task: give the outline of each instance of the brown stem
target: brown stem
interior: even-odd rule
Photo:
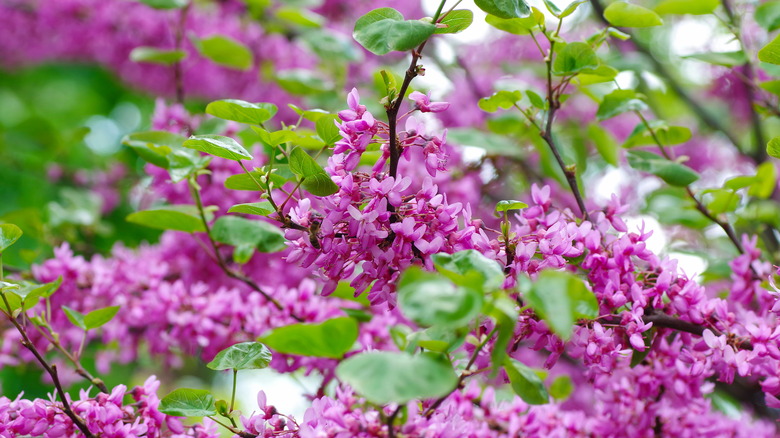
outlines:
[[[103,393],[109,394],[110,392],[102,379],[95,377],[84,368],[83,367],[80,362],[74,355],[67,351],[55,337],[47,335],[42,329],[39,329],[40,333],[58,350],[71,362],[77,374],[78,374],[86,380],[97,387]]]
[[[179,12],[178,21],[175,32],[175,50],[182,50],[183,37],[186,23],[187,15],[191,6],[189,1]],[[180,104],[184,104],[184,89],[183,78],[182,61],[176,61],[173,66],[175,89],[175,94],[176,102]]]
[[[386,420],[386,423],[388,427],[388,438],[395,438],[396,436],[394,425],[395,420],[399,414],[403,406],[404,405],[399,405]]]

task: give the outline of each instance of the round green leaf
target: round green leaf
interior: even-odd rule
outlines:
[[[267,103],[252,103],[241,100],[231,99],[225,99],[212,102],[207,105],[205,112],[219,118],[244,123],[260,125],[272,118],[277,113],[278,109],[275,104]]]
[[[457,386],[458,378],[450,364],[434,355],[425,354],[413,356],[406,353],[386,352],[369,352],[353,356],[339,364],[336,370],[338,378],[349,385],[369,401],[378,404],[397,403],[402,404],[413,400],[440,397],[450,393]]]
[[[757,6],[755,9],[754,17],[757,23],[768,31],[771,32],[780,28],[780,1],[767,1]]]
[[[522,18],[529,16],[531,13],[531,9],[524,0],[475,0],[476,5],[485,12],[503,19]]]
[[[237,216],[222,216],[217,219],[212,227],[212,236],[216,241],[238,247],[244,245],[251,245],[260,252],[267,253],[277,252],[286,248],[284,235],[279,228],[269,223],[259,220],[252,220]]]
[[[21,229],[17,226],[13,224],[0,224],[0,252],[2,252],[13,244],[21,237],[23,233]]]
[[[398,303],[405,316],[423,326],[443,326],[455,328],[465,326],[477,316],[482,307],[483,298],[480,292],[470,288],[456,286],[438,274],[424,271],[413,265],[403,273],[398,288]]]
[[[358,19],[354,27],[353,38],[365,48],[375,54],[383,55],[392,51],[405,51],[414,49],[434,33],[436,27],[431,23],[415,20],[404,20],[402,15],[397,11],[391,8],[380,8],[369,12]]]
[[[109,322],[118,312],[121,306],[111,306],[91,311],[84,316],[83,321],[87,330],[97,328]]]
[[[192,136],[182,144],[184,147],[196,150],[219,157],[236,161],[246,160],[254,158],[246,149],[233,139],[229,137],[217,135],[199,135],[197,136]]]
[[[780,137],[774,137],[768,142],[767,147],[767,154],[775,158],[780,158]]]
[[[473,21],[473,12],[466,9],[454,10],[441,20],[441,23],[447,25],[446,29],[437,27],[434,33],[439,34],[457,33],[463,31],[471,25]]]
[[[129,57],[131,61],[166,65],[170,65],[180,61],[186,58],[187,54],[184,50],[168,50],[151,47],[141,46],[142,47],[137,47],[131,51]]]
[[[160,400],[159,411],[167,415],[181,417],[201,417],[215,415],[216,413],[214,396],[208,391],[196,389],[184,388],[180,388],[173,391]]]
[[[529,291],[523,294],[523,299],[539,316],[547,322],[551,330],[565,341],[570,337],[574,323],[579,319],[595,318],[598,314],[598,303],[594,294],[588,290],[583,281],[574,275],[566,272],[546,270],[541,272]]]
[[[519,396],[528,404],[536,405],[547,404],[549,401],[549,395],[542,381],[535,371],[515,359],[508,358],[504,364],[504,368],[509,378],[512,389]]]
[[[221,65],[235,69],[242,70],[248,70],[252,67],[253,61],[253,54],[244,44],[232,38],[221,35],[216,35],[201,39],[193,39],[194,44],[202,55]]]
[[[495,208],[496,212],[503,212],[513,210],[519,210],[528,207],[528,205],[522,201],[510,200],[503,200],[498,202]]]
[[[126,221],[153,228],[165,230],[176,230],[190,233],[206,231],[196,207],[191,205],[171,205],[133,213],[127,216]]]
[[[147,131],[133,133],[126,136],[122,139],[122,143],[132,148],[144,160],[159,167],[167,169],[171,166],[168,157],[174,149],[180,148],[186,139],[185,137],[166,131]]]
[[[300,323],[280,327],[271,331],[259,339],[272,350],[281,353],[315,357],[340,358],[353,347],[358,335],[358,324],[353,318],[335,318],[316,324]]]
[[[720,4],[720,0],[663,0],[654,8],[656,13],[663,14],[681,14],[704,15],[713,13]],[[758,10],[756,16],[758,17]]]
[[[207,364],[207,367],[214,370],[222,370],[233,369],[237,370],[248,369],[260,369],[268,367],[272,357],[270,350],[264,344],[257,342],[246,342],[233,345],[219,352],[212,361]]]
[[[550,384],[549,388],[549,392],[552,397],[557,400],[564,400],[568,398],[572,393],[574,389],[574,385],[571,379],[568,375],[560,375]]]
[[[237,204],[231,207],[228,211],[228,213],[239,213],[256,215],[263,216],[268,216],[274,212],[272,205],[267,201],[263,201],[265,202],[251,203]],[[256,185],[254,189],[257,189]]]
[[[481,292],[489,292],[501,287],[505,278],[503,270],[499,264],[494,260],[489,259],[476,250],[464,250],[452,254],[440,253],[432,255],[432,259],[437,270],[458,285],[471,288]]]
[[[573,42],[566,45],[556,56],[553,65],[553,73],[562,76],[572,75],[584,71],[593,70],[599,66],[599,60],[592,48],[588,44],[580,42]]]
[[[605,96],[600,104],[596,114],[597,120],[602,121],[626,112],[641,111],[647,108],[647,105],[642,101],[634,90],[628,90],[618,89]]]
[[[604,11],[604,17],[611,25],[619,27],[645,27],[658,26],[663,24],[663,22],[658,14],[649,9],[623,1],[619,1],[610,4]]]
[[[769,63],[771,64],[780,65],[780,34],[775,37],[775,38],[762,48],[758,51],[758,59],[763,62]]]

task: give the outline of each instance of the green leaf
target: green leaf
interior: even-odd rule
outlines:
[[[593,50],[588,44],[580,42],[574,42],[565,45],[555,58],[553,65],[553,73],[557,75],[564,76],[576,74],[583,71],[593,70],[599,66],[599,59]]]
[[[120,306],[112,306],[94,310],[86,314],[83,319],[84,324],[87,330],[97,328],[109,322],[116,315],[120,308]]]
[[[324,21],[323,17],[308,10],[292,7],[282,7],[275,10],[276,17],[281,20],[298,26],[310,28],[317,28],[321,27]]]
[[[61,308],[66,315],[68,319],[73,325],[86,331],[87,327],[85,321],[85,315],[73,309],[63,305]]]
[[[267,216],[271,214],[275,211],[269,201],[262,201],[264,202],[252,203],[237,204],[229,208],[228,213],[239,213],[256,215],[261,216]]]
[[[328,196],[338,192],[339,188],[332,180],[330,176],[323,172],[324,173],[318,173],[305,178],[302,184],[303,189],[316,196]]]
[[[663,120],[655,120],[648,123],[652,129],[651,133],[644,123],[639,123],[626,140],[623,145],[624,148],[630,148],[638,146],[652,145],[656,145],[656,138],[664,146],[670,146],[687,142],[692,136],[691,131],[687,127],[673,126],[668,126]],[[651,134],[655,134],[655,139]]]
[[[471,10],[463,9],[450,11],[451,12],[439,22],[448,26],[445,28],[438,28],[433,32],[436,34],[444,34],[457,33],[463,31],[471,25],[473,21],[473,13]]]
[[[769,32],[780,29],[780,1],[768,1],[759,5],[755,8],[754,17],[755,20],[758,24]]]
[[[532,105],[537,108],[543,110],[547,109],[547,105],[545,100],[538,94],[530,90],[526,90],[526,94],[528,97]]]
[[[172,205],[159,207],[153,209],[135,212],[127,216],[126,220],[129,222],[152,228],[167,230],[176,230],[190,233],[206,231],[196,207],[192,205]]]
[[[774,163],[767,161],[758,166],[754,183],[748,188],[748,195],[764,199],[769,198],[772,194],[777,184],[777,172]]]
[[[217,135],[199,135],[197,136],[192,136],[182,144],[184,147],[202,152],[219,157],[235,161],[248,160],[254,158],[246,149],[233,139],[229,137]]]
[[[218,64],[231,68],[245,71],[251,69],[254,58],[252,52],[242,43],[230,37],[222,35],[215,35],[201,39],[195,38],[193,42],[200,54],[208,58]]]
[[[500,156],[523,157],[523,149],[506,136],[502,135],[498,135],[472,128],[454,128],[448,130],[447,139],[448,143],[464,146],[470,146],[484,149],[489,156]]]
[[[393,51],[407,51],[415,48],[430,37],[437,28],[431,23],[415,20],[405,20],[399,12],[391,8],[380,8],[371,11],[359,18],[354,26],[353,38],[365,48],[375,54],[383,55]]]
[[[767,154],[775,158],[780,158],[780,137],[774,137],[768,142],[767,147]]]
[[[231,346],[219,352],[212,361],[207,364],[208,368],[214,370],[222,370],[233,369],[237,370],[250,369],[262,369],[268,367],[272,357],[271,351],[264,345],[258,342],[243,342]]]
[[[212,158],[208,156],[202,157],[195,151],[181,147],[178,147],[171,150],[167,156],[168,164],[168,171],[172,182],[176,183],[186,179],[193,175],[198,171],[205,168]]]
[[[136,0],[142,3],[152,7],[156,9],[178,9],[183,7],[187,4],[189,0]]]
[[[151,47],[141,46],[142,47],[137,47],[130,52],[129,58],[131,61],[167,65],[171,65],[186,58],[187,54],[184,50],[168,50]]]
[[[505,279],[504,272],[500,265],[494,260],[489,259],[476,250],[464,250],[452,254],[442,253],[435,254],[431,257],[437,270],[458,285],[472,288],[481,292],[490,292],[500,288]]]
[[[507,358],[504,363],[504,368],[509,378],[512,389],[519,396],[527,403],[533,405],[540,405],[549,403],[549,395],[542,381],[535,371],[515,359]]]
[[[587,2],[589,0],[579,0],[571,2],[559,15],[559,18],[563,18],[567,17],[575,12],[578,7],[582,4]]]
[[[258,339],[275,352],[297,355],[332,358],[336,359],[340,358],[353,347],[358,335],[358,326],[356,321],[351,318],[342,317],[327,320],[321,323],[314,324],[302,323],[283,326],[275,329]]]
[[[395,352],[368,352],[353,356],[340,363],[335,371],[338,378],[349,385],[369,401],[380,405],[391,403],[403,404],[416,399],[420,400],[440,397],[448,394],[457,386],[458,378],[450,364],[436,355],[430,354],[412,355]]]
[[[589,291],[581,279],[570,273],[557,271],[545,270],[540,273],[537,279],[527,293],[523,294],[523,298],[538,315],[547,322],[551,330],[564,340],[568,340],[575,322],[580,319],[590,319],[598,316],[598,303],[593,293]]]
[[[528,17],[531,13],[531,9],[524,0],[475,0],[476,5],[482,10],[487,13],[504,19],[521,18]]]
[[[237,216],[222,216],[217,219],[213,225],[212,230],[212,237],[218,242],[238,247],[244,245],[250,245],[260,252],[267,253],[271,253],[280,251],[286,248],[284,235],[280,229],[269,223],[259,220],[252,220]]]
[[[464,326],[472,321],[479,313],[482,307],[482,294],[476,290],[466,287],[458,287],[438,274],[424,271],[415,265],[403,272],[398,285],[398,303],[404,315],[422,326],[427,327],[437,325],[455,328]]]
[[[60,276],[57,279],[57,280],[41,285],[34,289],[31,293],[44,298],[50,297],[58,290],[62,283],[64,277]]]
[[[587,129],[587,136],[594,144],[599,153],[606,162],[616,167],[618,166],[619,151],[619,145],[612,135],[612,134],[597,124],[590,124]]]
[[[714,52],[702,53],[685,56],[684,58],[690,58],[705,62],[710,64],[731,67],[742,65],[747,62],[747,58],[745,54],[742,50],[729,52]]]
[[[780,33],[770,42],[758,51],[758,58],[760,61],[776,65],[780,65]]]
[[[504,212],[512,210],[519,210],[528,207],[528,205],[522,201],[510,200],[503,200],[498,202],[495,208],[496,212]]]
[[[580,73],[577,77],[577,81],[582,85],[587,85],[608,82],[612,82],[618,75],[618,70],[605,64],[601,64],[593,70],[589,70],[585,73]]]
[[[288,104],[288,108],[289,107],[294,110],[297,114],[305,119],[315,123],[321,118],[330,114],[330,113],[324,110],[320,109],[304,110],[300,108],[293,104]]]
[[[550,384],[549,388],[549,392],[552,397],[557,400],[565,400],[572,394],[574,389],[574,385],[571,379],[568,375],[560,375]]]
[[[180,149],[186,138],[176,134],[165,131],[147,131],[130,134],[122,138],[122,143],[133,149],[144,160],[159,167],[166,169],[170,168],[170,162],[168,157],[174,149]]]
[[[287,70],[277,71],[274,78],[279,86],[290,94],[302,96],[321,93],[329,90],[333,88],[333,84],[311,70],[303,69],[289,69]]]
[[[302,149],[297,147],[290,152],[289,160],[290,170],[297,176],[304,178],[303,184],[304,189],[317,196],[327,196],[332,194],[338,192],[339,188],[332,180],[318,163],[307,153]]]
[[[243,123],[260,125],[271,119],[277,113],[278,109],[276,105],[269,103],[252,103],[241,100],[231,99],[225,99],[212,102],[208,104],[205,112],[219,118]]]
[[[631,167],[638,170],[651,173],[659,177],[669,184],[675,186],[684,187],[694,182],[699,179],[699,174],[692,169],[680,163],[668,160],[651,152],[637,150],[628,152],[627,159]]]
[[[506,19],[498,17],[494,15],[487,15],[484,20],[490,25],[502,31],[517,35],[527,35],[540,24],[535,13],[533,15],[523,18],[514,18]]]
[[[656,13],[663,14],[681,14],[704,15],[713,13],[720,3],[720,0],[663,0],[654,8]]]
[[[618,1],[610,4],[604,11],[604,17],[611,25],[619,27],[649,27],[662,25],[663,22],[658,14],[649,9],[622,1]]]
[[[735,211],[741,198],[742,197],[732,190],[722,189],[711,189],[709,190],[705,190],[702,194],[706,196],[704,202],[710,212],[716,215]]]
[[[17,226],[13,224],[0,224],[0,254],[12,245],[21,237],[23,233],[21,229]]]
[[[513,107],[515,103],[521,100],[523,96],[521,91],[509,91],[501,90],[488,97],[480,99],[478,103],[479,108],[487,112],[496,112],[499,108],[507,110]]]
[[[339,129],[336,125],[335,122],[339,121],[338,117],[334,115],[328,115],[318,119],[315,124],[317,135],[329,146],[334,144],[342,138]]]
[[[214,396],[208,391],[196,389],[184,388],[180,388],[173,391],[160,400],[159,409],[160,412],[167,415],[181,417],[201,417],[215,415],[216,413]]]
[[[643,102],[638,94],[633,90],[624,90],[618,89],[605,96],[600,104],[596,114],[597,120],[602,121],[626,112],[641,111],[647,109],[647,105]]]

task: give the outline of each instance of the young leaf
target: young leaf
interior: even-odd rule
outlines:
[[[252,203],[237,204],[229,208],[228,213],[239,213],[256,215],[261,216],[267,216],[273,213],[274,210],[270,202],[266,201],[262,201],[264,202]]]
[[[457,386],[458,378],[450,364],[435,354],[412,355],[399,352],[368,352],[353,356],[340,363],[336,370],[336,374],[340,380],[348,384],[369,401],[378,404],[397,403],[401,404],[418,399],[428,399],[443,396],[450,393]]]
[[[112,306],[94,310],[86,314],[83,319],[86,330],[97,328],[107,323],[116,315],[120,308],[120,306]]]
[[[219,352],[212,361],[207,364],[207,367],[213,370],[222,370],[233,369],[237,370],[250,369],[260,369],[268,367],[272,357],[270,350],[264,345],[258,342],[243,342],[231,346]]]
[[[528,404],[535,405],[547,404],[549,401],[549,395],[542,381],[535,371],[520,362],[511,358],[507,358],[504,363],[504,368],[509,378],[512,389],[519,396]]]
[[[630,151],[627,155],[627,159],[631,167],[641,171],[649,172],[659,177],[669,184],[675,186],[684,187],[694,182],[699,179],[699,174],[692,169],[680,163],[668,160],[653,153],[646,151],[636,150],[638,151]]]
[[[747,57],[743,51],[739,50],[740,51],[726,52],[714,52],[702,53],[685,56],[684,58],[689,58],[694,59],[711,64],[728,67],[732,67],[742,65],[747,62]]]
[[[75,310],[63,305],[62,308],[63,311],[66,315],[68,319],[73,325],[86,331],[87,327],[85,323],[85,315]]]
[[[186,58],[187,54],[184,50],[165,50],[152,47],[140,46],[142,47],[137,47],[131,51],[129,57],[131,61],[167,65],[171,65]]]
[[[290,170],[297,176],[304,178],[303,187],[311,193],[317,196],[326,196],[338,192],[339,188],[325,172],[319,164],[307,153],[297,146],[290,154],[289,159]]]
[[[272,350],[281,353],[308,356],[332,358],[336,359],[340,358],[353,347],[358,335],[358,326],[356,321],[351,318],[342,317],[327,320],[321,323],[314,324],[302,323],[283,326],[270,331],[259,339]]]
[[[447,25],[446,29],[437,27],[434,33],[437,34],[444,34],[457,33],[463,31],[471,25],[473,21],[473,11],[466,9],[452,10],[448,15],[441,20],[441,23]]]
[[[323,173],[318,173],[305,178],[302,184],[303,189],[316,196],[327,196],[338,192],[339,188],[326,173],[322,172]]]
[[[541,272],[529,291],[522,295],[524,299],[539,316],[547,322],[551,330],[564,340],[568,340],[571,334],[574,323],[580,319],[595,318],[598,314],[598,303],[593,293],[588,290],[582,280],[570,273],[557,271],[546,270]]]
[[[206,108],[206,113],[222,119],[243,123],[260,125],[269,120],[277,113],[278,109],[276,105],[269,103],[252,103],[241,100],[231,99],[227,99],[210,102]]]
[[[480,99],[478,103],[479,108],[487,112],[496,112],[499,108],[507,110],[513,107],[515,103],[521,100],[523,96],[521,91],[511,91],[501,90],[488,97]]]
[[[338,117],[334,115],[329,115],[320,118],[315,122],[315,126],[317,134],[327,145],[332,145],[342,138],[339,130],[335,123],[335,122],[339,121]]]
[[[230,37],[222,35],[214,35],[201,39],[194,39],[194,44],[202,55],[221,65],[238,70],[248,70],[252,67],[254,59],[252,52],[242,43]]]
[[[528,35],[531,31],[539,26],[539,22],[534,15],[523,18],[514,18],[506,19],[498,17],[494,15],[487,15],[484,20],[490,25],[502,31],[517,35]]]
[[[520,210],[529,206],[525,203],[520,201],[510,200],[503,200],[498,202],[495,208],[496,212],[502,212],[514,210]]]
[[[763,62],[769,63],[771,64],[780,65],[780,35],[777,35],[772,41],[759,50],[758,55],[758,59]]]
[[[616,167],[618,166],[619,151],[619,145],[612,135],[612,134],[597,124],[589,124],[587,131],[587,136],[594,144],[599,153],[606,162]]]
[[[160,400],[159,409],[160,412],[167,415],[181,417],[200,417],[216,415],[215,400],[212,394],[206,390],[184,388],[180,388],[173,391]]]
[[[437,270],[455,283],[461,286],[469,287],[481,292],[489,292],[501,287],[505,278],[503,270],[497,262],[486,257],[476,250],[465,250],[451,254],[443,253],[433,254],[432,259]]]
[[[549,388],[549,392],[551,396],[555,399],[559,401],[567,399],[572,393],[574,389],[574,385],[571,379],[568,375],[560,375],[550,384]]]
[[[237,216],[221,216],[214,223],[212,229],[212,237],[218,242],[234,246],[250,245],[260,252],[267,253],[271,253],[280,251],[286,248],[284,235],[280,229],[269,223],[259,220],[252,220]]]
[[[775,158],[780,158],[780,137],[774,137],[768,142],[767,147],[767,154]]]
[[[681,14],[704,15],[713,13],[720,4],[720,0],[662,0],[655,8],[655,12],[662,14]]]
[[[190,233],[206,231],[196,207],[191,205],[170,205],[133,213],[127,216],[126,221],[153,228],[165,230],[176,230]]]
[[[642,101],[637,93],[633,90],[626,90],[618,89],[605,96],[600,104],[596,114],[597,120],[602,121],[626,112],[637,111],[641,111],[647,108],[647,105]]]
[[[353,38],[365,48],[375,54],[383,55],[393,51],[407,51],[415,48],[430,37],[437,28],[432,24],[416,20],[405,20],[399,12],[391,8],[380,8],[371,11],[359,18],[354,26]]]
[[[611,25],[619,27],[645,27],[658,26],[663,24],[663,22],[658,14],[644,7],[622,1],[617,1],[609,5],[604,11],[604,17]]]
[[[182,144],[184,147],[196,150],[219,157],[235,161],[248,160],[254,158],[246,149],[233,139],[229,137],[217,135],[199,135],[197,136],[192,136]]]
[[[401,277],[398,287],[398,303],[405,316],[423,326],[442,326],[456,328],[464,326],[473,320],[479,313],[482,307],[482,293],[467,287],[458,287],[438,274],[424,271],[416,266],[412,266],[405,271]]]
[[[780,1],[768,1],[758,5],[755,9],[754,16],[755,20],[758,24],[769,32],[780,29]]]
[[[524,0],[475,0],[476,5],[485,12],[503,19],[522,18],[529,16],[531,13],[531,9]]]
[[[21,237],[23,233],[21,229],[17,225],[11,224],[0,224],[0,254],[12,245]]]
[[[185,137],[165,131],[147,131],[133,133],[126,136],[122,139],[122,143],[133,149],[144,160],[159,167],[167,169],[171,166],[168,157],[174,149],[180,148],[186,139]]]
[[[624,148],[630,148],[638,146],[651,145],[656,145],[656,139],[664,146],[670,146],[687,142],[692,136],[690,129],[686,127],[674,126],[668,126],[663,120],[654,120],[649,123],[652,129],[652,133],[644,123],[639,123],[626,140],[623,145]]]
[[[189,0],[138,0],[138,1],[151,7],[157,9],[178,9],[183,7],[187,4]]]
[[[580,42],[573,42],[566,45],[557,55],[553,64],[553,73],[557,75],[564,76],[576,74],[583,71],[593,70],[599,66],[599,59],[593,50],[588,44]]]

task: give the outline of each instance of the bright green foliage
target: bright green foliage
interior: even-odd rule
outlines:
[[[369,352],[356,355],[342,362],[336,369],[336,374],[340,380],[348,384],[369,401],[376,404],[395,403],[404,403],[417,399],[428,399],[443,396],[450,393],[456,387],[458,379],[451,365],[438,355],[430,354],[411,355],[406,353],[388,352]]]
[[[159,411],[167,415],[182,417],[199,417],[216,415],[215,400],[213,396],[209,391],[196,389],[184,388],[178,388],[160,400]]]
[[[527,403],[533,405],[539,405],[549,403],[549,395],[541,379],[535,371],[515,359],[507,358],[504,363],[504,368],[509,378],[512,389],[519,396]]]
[[[714,12],[720,4],[720,0],[662,0],[655,8],[655,12],[662,14],[680,14],[703,15],[710,14]]]
[[[608,5],[604,12],[604,17],[611,25],[619,27],[649,27],[662,25],[663,22],[658,14],[644,7],[623,1],[618,1]]]
[[[494,294],[493,300],[485,306],[484,313],[490,317],[494,322],[498,330],[491,354],[491,361],[495,371],[496,373],[507,356],[507,348],[514,335],[514,328],[518,317],[518,313],[516,309],[515,302],[503,293]]]
[[[467,287],[459,287],[437,273],[427,272],[413,265],[403,273],[398,286],[398,303],[404,315],[422,326],[443,326],[456,328],[464,326],[473,320],[479,313],[482,308],[482,295],[480,291]]]
[[[405,20],[401,13],[391,8],[380,8],[371,11],[359,18],[354,26],[353,38],[365,48],[375,54],[383,55],[393,51],[407,51],[415,48],[432,35],[436,29],[434,24],[416,20]]]
[[[23,233],[21,229],[17,226],[13,224],[0,224],[0,253],[2,252],[13,244],[21,237]]]
[[[75,326],[80,328],[84,331],[100,327],[110,321],[118,312],[120,308],[119,306],[112,306],[94,310],[86,314],[86,315],[66,306],[62,306],[62,309],[71,323]]]
[[[754,15],[755,21],[762,27],[771,32],[780,28],[780,1],[766,1],[756,7]]]
[[[272,350],[281,353],[305,356],[324,357],[338,359],[353,347],[358,335],[358,324],[353,318],[335,318],[316,324],[299,323],[280,327],[269,332],[259,339]]]
[[[498,202],[495,208],[496,212],[503,212],[522,209],[528,207],[528,205],[522,201],[510,200],[503,200]]]
[[[743,51],[739,50],[740,51],[726,52],[711,52],[689,55],[686,58],[696,59],[710,64],[731,67],[742,65],[747,62],[747,57]]]
[[[431,257],[437,270],[456,284],[460,286],[469,287],[481,292],[490,292],[501,287],[504,280],[504,273],[500,265],[494,260],[489,259],[476,250],[465,250],[451,254],[441,253],[435,254]]]
[[[152,7],[156,9],[178,9],[186,6],[189,0],[136,0],[142,3]]]
[[[199,215],[198,209],[192,205],[173,205],[158,207],[153,209],[136,212],[127,216],[126,221],[156,229],[184,231],[190,233],[207,231]]]
[[[758,51],[758,59],[761,61],[766,62],[771,64],[780,65],[780,35],[777,35],[775,38],[762,48]]]
[[[122,143],[130,147],[138,153],[144,160],[157,166],[165,169],[169,168],[170,164],[167,157],[173,149],[180,148],[186,139],[182,136],[165,131],[147,131],[130,134],[123,138]]]
[[[207,364],[207,367],[213,370],[223,370],[232,369],[236,370],[249,369],[262,369],[268,367],[273,355],[266,346],[258,342],[243,342],[231,346],[219,352],[212,361]]]
[[[196,136],[192,136],[182,144],[184,147],[200,151],[208,154],[227,159],[237,161],[252,159],[252,155],[241,145],[233,139],[229,137],[218,135],[200,135]]]
[[[523,299],[540,317],[546,321],[552,331],[564,340],[568,340],[571,334],[574,323],[580,319],[590,319],[598,316],[598,305],[595,295],[589,291],[581,279],[570,273],[558,271],[545,270],[540,273],[537,279],[529,290],[523,294]]]
[[[324,143],[328,145],[332,145],[342,138],[339,130],[335,123],[335,122],[339,121],[338,117],[334,115],[327,115],[319,118],[315,123],[316,130],[317,134]]]
[[[308,154],[300,148],[294,148],[289,156],[289,160],[290,170],[296,175],[304,179],[302,185],[308,192],[316,196],[326,196],[338,192],[338,187],[320,165]]]
[[[273,213],[274,210],[270,202],[266,201],[262,201],[264,202],[252,203],[237,204],[229,208],[228,213],[239,213],[256,215],[261,216],[267,216]],[[258,188],[255,185],[254,189]]]
[[[647,109],[647,105],[641,100],[641,95],[639,95],[633,90],[626,90],[618,89],[605,96],[600,104],[596,114],[597,120],[602,121],[614,117],[625,112],[640,111]]]
[[[638,170],[651,173],[659,177],[669,184],[675,186],[684,187],[694,182],[699,179],[699,174],[692,169],[678,162],[672,161],[648,151],[637,150],[635,151],[629,151],[627,157],[630,166]]]
[[[689,128],[678,126],[668,126],[665,121],[658,120],[648,122],[653,131],[648,130],[647,126],[643,123],[638,124],[623,144],[623,148],[630,148],[639,146],[656,145],[658,141],[662,146],[671,146],[684,143],[691,139],[692,134]]]
[[[227,67],[239,70],[248,70],[252,67],[254,59],[252,52],[242,43],[230,37],[222,35],[215,35],[201,39],[192,39],[195,45],[201,54],[216,63]]]
[[[587,129],[587,135],[591,140],[599,153],[606,162],[614,166],[618,167],[619,150],[619,146],[612,134],[602,127],[596,124],[590,124]]]
[[[513,18],[505,19],[490,14],[486,16],[485,21],[492,26],[498,29],[512,34],[521,35],[527,35],[533,30],[543,24],[545,19],[543,14],[538,9],[533,8],[532,14],[523,18]]]
[[[562,76],[567,76],[576,74],[580,72],[596,69],[599,65],[599,59],[593,50],[588,44],[580,42],[574,42],[565,45],[557,55],[553,63],[553,73]]]
[[[218,242],[228,244],[237,247],[246,247],[255,249],[260,252],[267,253],[278,252],[285,248],[285,239],[283,234],[280,229],[270,223],[259,220],[252,220],[237,216],[222,216],[217,219],[213,225],[211,232],[213,238]]]
[[[553,381],[549,386],[549,392],[552,397],[557,400],[565,400],[573,393],[574,389],[574,385],[571,379],[568,375],[561,375],[556,378]]]
[[[129,58],[133,61],[166,65],[170,65],[180,61],[187,57],[187,53],[182,50],[166,50],[143,46],[141,47],[137,47],[130,52]]]
[[[463,31],[471,25],[473,21],[473,14],[472,10],[462,9],[460,10],[454,10],[441,20],[441,23],[448,26],[445,28],[436,28],[434,34],[442,34],[457,33]]]
[[[780,137],[775,137],[770,140],[767,145],[767,154],[775,158],[780,158]]]
[[[488,97],[483,98],[479,100],[478,105],[481,109],[487,112],[496,112],[499,108],[507,110],[511,108],[519,101],[523,98],[522,92],[518,91],[509,91],[501,90]]]
[[[485,12],[503,19],[522,18],[529,16],[531,13],[531,9],[524,0],[475,0],[476,5]]]
[[[278,109],[275,104],[267,103],[252,103],[241,100],[233,99],[226,99],[212,102],[207,105],[205,112],[216,117],[227,120],[231,120],[242,123],[255,124],[259,125],[271,119],[277,113]]]

